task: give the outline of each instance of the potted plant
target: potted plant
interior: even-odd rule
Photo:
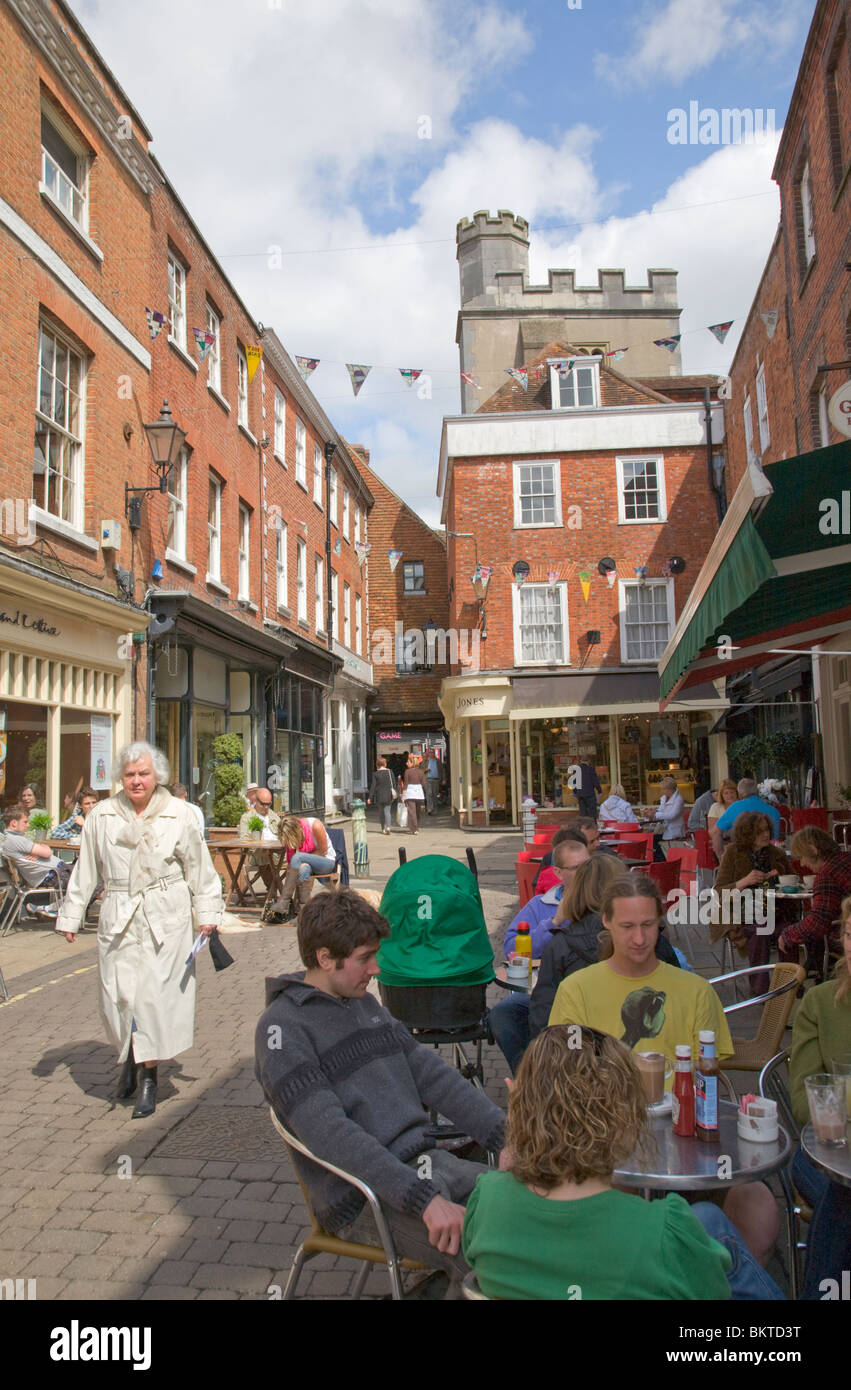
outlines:
[[[259,840],[263,829],[263,820],[255,814],[250,817],[247,823],[248,834],[248,838],[254,840]]]
[[[30,815],[28,826],[30,837],[33,841],[42,842],[46,840],[51,826],[51,818],[46,812],[38,811]]]
[[[802,804],[803,778],[805,768],[810,761],[811,751],[810,739],[796,731],[788,730],[780,730],[769,735],[765,740],[766,750],[766,757],[784,777],[790,792],[790,803]]]
[[[743,736],[730,744],[727,751],[731,774],[738,779],[745,777],[756,778],[759,766],[767,756],[766,741],[753,734]]]
[[[212,808],[213,820],[216,826],[236,827],[245,809],[245,803],[241,793],[243,778],[242,758],[243,747],[241,738],[235,734],[224,734],[216,737],[212,744],[212,753],[215,761],[214,770],[215,795]]]

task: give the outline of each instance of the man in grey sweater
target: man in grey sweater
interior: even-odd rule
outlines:
[[[267,1008],[258,1025],[255,1040],[256,1074],[266,1097],[284,1126],[319,1156],[353,1173],[374,1189],[386,1212],[399,1254],[447,1271],[456,1282],[468,1269],[459,1250],[465,1202],[484,1166],[435,1148],[427,1136],[427,1107],[438,1110],[492,1152],[502,1148],[505,1113],[391,1016],[367,990],[379,970],[376,958],[381,939],[389,934],[389,924],[357,892],[342,890],[317,896],[304,909],[298,923],[299,950],[307,970],[267,980]],[[326,1229],[347,1239],[379,1243],[371,1215],[357,1190],[317,1165],[295,1155],[296,1165],[309,1193],[316,1216]]]

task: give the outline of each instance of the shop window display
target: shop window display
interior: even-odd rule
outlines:
[[[21,702],[0,702],[0,800],[4,805],[14,803],[22,787],[27,784],[34,784],[42,801],[45,791],[47,764],[47,707]]]

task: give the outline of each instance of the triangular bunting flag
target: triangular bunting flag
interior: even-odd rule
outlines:
[[[349,373],[352,386],[355,397],[357,397],[371,369],[370,365],[359,365],[346,363],[346,366]]]
[[[628,350],[627,346],[609,351],[604,355],[608,358],[612,358],[616,361],[622,360]]]
[[[394,572],[402,556],[403,550],[393,549],[388,550],[388,556],[391,573]]]
[[[589,600],[591,575],[587,570],[577,572],[586,605]]]
[[[733,321],[730,321],[708,326],[709,329],[722,345],[730,329]]]
[[[216,341],[216,334],[209,331],[193,328],[193,332],[200,361],[203,363],[210,350]]]
[[[464,383],[471,386],[476,389],[481,389],[480,384],[477,379],[472,373],[466,372],[461,372],[461,378]]]
[[[341,541],[339,537],[335,543],[333,549],[335,554],[339,555],[341,552]]]
[[[546,577],[547,583],[550,588],[554,587],[560,578],[560,574],[559,570],[547,570]]]
[[[359,565],[363,565],[371,549],[370,543],[362,541],[354,541],[354,547]]]
[[[678,334],[671,337],[663,338],[657,340],[653,340],[654,345],[665,348],[671,352],[676,351],[682,335]]]
[[[767,336],[770,340],[772,338],[776,329],[779,318],[779,309],[772,309],[774,310],[759,314],[765,326]]]
[[[146,307],[145,311],[149,329],[150,335],[152,341],[156,339],[166,321],[165,315],[159,312]]]
[[[245,348],[249,384],[251,383],[259,365],[263,355],[263,350],[261,346],[257,345],[250,345]]]
[[[319,364],[320,359],[315,359],[303,356],[296,356],[295,361],[303,380],[307,382],[310,376]]]
[[[400,373],[405,381],[407,386],[411,387],[421,374],[423,369],[398,369]]]
[[[640,566],[635,566],[634,569],[636,576],[639,580],[644,580],[647,575],[647,570],[648,568],[645,564]]]
[[[566,378],[572,370],[575,364],[575,359],[567,359],[553,363],[553,365],[561,378]]]
[[[511,368],[504,369],[510,376],[521,385],[524,391],[528,388],[528,373],[526,367],[517,369]]]
[[[613,570],[606,572],[606,577],[607,583],[610,589],[614,586],[617,578],[617,572]]]

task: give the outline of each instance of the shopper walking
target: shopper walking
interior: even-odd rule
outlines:
[[[423,811],[425,800],[425,792],[426,774],[413,755],[409,755],[404,778],[400,780],[400,793],[404,800],[408,817],[408,828],[414,836],[418,833],[418,810]]]
[[[378,811],[379,827],[382,833],[386,835],[390,835],[390,823],[392,803],[397,799],[397,793],[395,789],[392,774],[389,769],[385,758],[381,755],[377,760],[377,765],[372,777],[367,800],[368,805],[375,804]]]

